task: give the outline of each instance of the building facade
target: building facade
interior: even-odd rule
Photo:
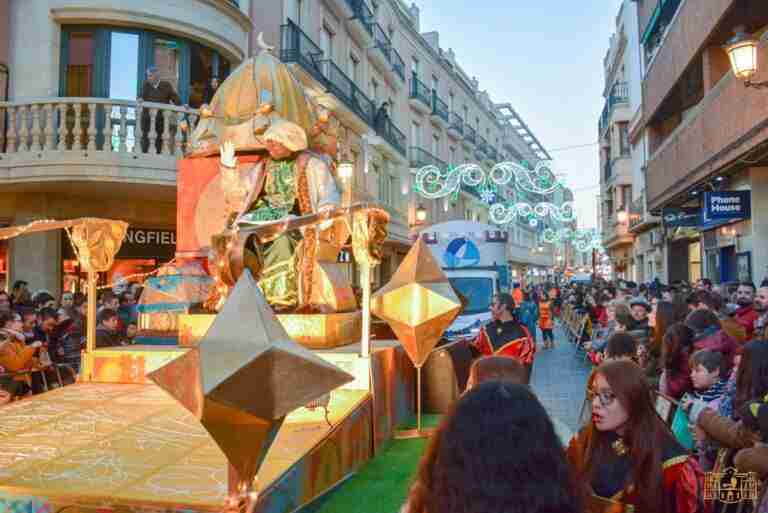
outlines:
[[[742,24],[748,33],[760,38],[768,24],[768,3],[743,0],[712,0],[704,10],[699,3],[690,0],[652,1],[638,3],[640,41],[645,70],[643,81],[643,114],[640,123],[647,135],[646,199],[648,210],[673,219],[675,212],[701,213],[706,196],[724,191],[751,191],[752,217],[714,222],[701,219],[687,227],[667,226],[664,241],[667,281],[690,280],[707,277],[718,283],[745,280],[760,282],[768,272],[768,218],[759,214],[767,205],[768,179],[765,170],[768,139],[768,95],[765,91],[746,87],[732,72],[724,46]],[[759,69],[765,69],[768,59],[765,43],[761,41],[758,49]]]
[[[415,212],[422,207],[427,213],[426,224],[461,218],[488,222],[488,206],[471,190],[462,191],[457,201],[422,200],[412,186],[416,170],[431,163],[443,167],[474,161],[489,166],[501,160],[524,160],[533,165],[549,155],[510,104],[496,104],[459,65],[452,51],[440,48],[439,33],[420,33],[418,7],[395,0],[330,0],[323,2],[272,0],[265,4],[247,0],[193,0],[166,3],[143,0],[117,6],[108,0],[88,0],[73,6],[66,0],[11,0],[0,5],[8,9],[8,30],[0,31],[0,83],[3,79],[2,64],[7,61],[8,101],[0,104],[0,118],[9,120],[0,135],[0,225],[20,224],[39,219],[91,216],[121,219],[130,223],[129,239],[108,279],[153,269],[172,258],[176,220],[176,163],[185,149],[187,134],[178,128],[184,120],[194,123],[212,77],[223,79],[245,58],[258,52],[266,41],[281,60],[293,68],[309,94],[329,102],[341,124],[340,158],[355,163],[354,190],[384,204],[392,218],[383,262],[376,274],[376,284],[385,283],[402,260],[419,225]],[[56,293],[76,282],[79,274],[65,233],[47,233],[15,239],[0,249],[0,289],[16,279],[29,280],[33,289],[44,288]],[[521,222],[509,227],[510,263],[520,277],[535,269],[541,274],[554,263],[554,247],[540,244],[540,232]],[[174,85],[183,107],[138,101],[146,67],[156,65],[163,79]],[[509,189],[500,193],[513,202],[520,192]]]

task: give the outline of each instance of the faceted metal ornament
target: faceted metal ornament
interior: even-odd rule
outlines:
[[[371,309],[374,314],[387,321],[416,367],[421,367],[445,330],[453,321],[460,312],[462,304],[445,274],[434,258],[431,251],[421,237],[411,249],[390,281],[373,295]]]
[[[222,309],[199,345],[149,375],[152,380],[171,395],[200,420],[237,472],[240,482],[251,484],[286,415],[296,409],[350,381],[354,378],[291,340],[275,316],[250,273],[247,269],[241,276]]]

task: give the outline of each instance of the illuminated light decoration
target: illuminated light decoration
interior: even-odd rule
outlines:
[[[564,202],[561,207],[549,202],[543,202],[533,205],[523,202],[509,204],[497,203],[490,206],[489,215],[491,220],[494,224],[503,225],[508,224],[519,218],[528,220],[530,226],[534,227],[538,226],[539,220],[549,217],[557,221],[565,223],[572,222],[576,220],[573,202]]]
[[[476,164],[465,164],[454,167],[450,167],[444,171],[437,166],[431,165],[420,168],[416,175],[414,187],[419,194],[426,199],[436,199],[452,195],[458,195],[462,186],[475,188],[481,197],[488,196],[482,191],[495,191],[496,186],[514,185],[518,189],[528,193],[549,196],[564,186],[562,182],[551,170],[551,163],[547,161],[539,161],[532,170],[525,160],[520,164],[510,161],[497,163],[487,172],[480,166]]]
[[[569,228],[564,228],[558,231],[547,227],[542,233],[541,237],[543,241],[548,243],[571,242],[576,250],[580,252],[589,252],[593,250],[602,251],[602,244],[600,236],[594,229],[585,229],[573,230]]]

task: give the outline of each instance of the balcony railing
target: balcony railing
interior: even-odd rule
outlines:
[[[410,167],[415,168],[419,168],[430,165],[435,166],[442,170],[446,168],[446,163],[420,147],[411,146],[409,149],[409,157]]]
[[[487,154],[488,148],[488,143],[486,139],[482,136],[478,136],[477,151],[479,153],[483,154]]]
[[[450,116],[450,129],[454,130],[461,135],[464,135],[464,122],[460,115],[454,112]]]
[[[407,143],[405,134],[394,125],[388,117],[386,121],[376,128],[377,133],[393,146],[398,152],[405,156]]]
[[[627,82],[616,82],[613,86],[604,106],[599,122],[599,126],[598,126],[600,134],[603,134],[609,123],[609,120],[615,106],[619,104],[624,104],[629,102],[629,88]]]
[[[199,118],[197,111],[165,104],[98,98],[47,98],[20,102],[0,102],[0,118],[7,116],[7,127],[4,140],[0,132],[0,152],[7,154],[35,154],[49,151],[96,152],[142,155],[140,154],[179,156],[186,152],[190,130],[181,129],[185,124],[193,129]]]
[[[476,143],[476,131],[468,122],[465,126],[465,132],[464,139],[474,144]]]
[[[426,105],[431,108],[432,106],[431,92],[427,85],[420,81],[417,76],[411,76],[411,84],[409,96],[412,99],[416,99],[422,102]]]
[[[405,64],[402,58],[395,48],[393,46],[391,55],[392,59],[391,64],[392,64],[392,68],[395,73],[401,80],[405,81]]]
[[[359,88],[336,64],[329,60],[319,62],[322,70],[324,78],[324,82],[330,91],[340,99],[354,112],[369,124],[373,124],[375,112],[375,105]]]
[[[391,64],[391,41],[381,26],[377,23],[372,23],[372,29],[374,41],[374,47],[380,51],[384,56],[387,62]]]
[[[369,34],[373,37],[373,21],[374,17],[373,13],[364,0],[348,0],[354,13],[353,19],[358,20]]]
[[[432,93],[433,102],[432,100],[432,114],[442,119],[445,123],[449,123],[449,114],[448,107],[447,103],[440,99],[436,92],[434,90]]]
[[[318,46],[294,23],[289,19],[286,25],[281,26],[281,49],[280,56],[282,61],[288,63],[293,62],[297,63],[319,81],[323,82],[325,78],[321,67],[321,63],[324,53],[322,49]]]
[[[630,203],[629,210],[629,225],[630,229],[642,224],[645,218],[645,199],[644,194],[638,198]]]
[[[612,162],[609,160],[605,162],[604,167],[603,173],[604,177],[604,182],[606,183],[610,181],[613,175],[613,171]]]
[[[487,149],[486,153],[489,159],[495,161],[497,160],[498,156],[497,150],[493,147],[489,145]]]

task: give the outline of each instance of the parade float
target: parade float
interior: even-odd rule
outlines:
[[[120,221],[94,219],[43,222],[0,230],[1,239],[49,229],[66,229],[82,267],[89,272],[88,336],[78,383],[5,406],[0,421],[0,497],[12,511],[250,511],[284,513],[294,511],[337,486],[377,453],[415,411],[415,373],[462,306],[425,244],[417,242],[390,283],[371,298],[371,270],[379,263],[389,215],[369,199],[355,197],[348,182],[336,176],[339,135],[334,117],[321,93],[311,98],[292,73],[265,45],[260,54],[245,61],[222,85],[195,127],[189,127],[185,158],[178,162],[177,260],[149,280],[140,307],[140,345],[95,349],[96,277],[110,268],[128,227]],[[342,247],[350,250],[361,275],[362,301],[357,300],[337,259]],[[391,325],[399,340],[370,341],[371,308]]]

